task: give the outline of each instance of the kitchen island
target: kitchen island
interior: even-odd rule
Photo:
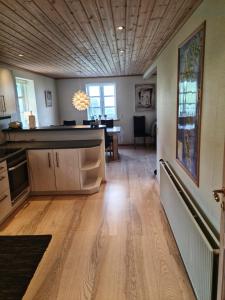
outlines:
[[[6,143],[0,147],[13,148],[21,148],[26,149],[27,154],[30,188],[31,194],[90,194],[98,191],[102,181],[105,181],[105,159],[104,126],[100,126],[96,128],[89,126],[49,126],[47,127],[41,127],[33,129],[7,129],[3,130],[5,135]]]
[[[99,139],[104,140],[104,133],[105,125],[100,125],[97,127],[92,127],[88,125],[65,126],[63,125],[50,125],[52,126],[38,127],[31,129],[27,128],[17,129],[12,129],[10,128],[1,130],[5,136],[6,141],[49,141],[70,140],[82,140]]]

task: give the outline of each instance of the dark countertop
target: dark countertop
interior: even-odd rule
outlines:
[[[15,155],[20,152],[24,151],[24,149],[22,148],[15,148],[15,151],[10,153],[7,153],[7,154],[1,151],[3,147],[0,147],[0,163],[8,159],[12,156]]]
[[[55,141],[27,141],[21,142],[23,141],[17,142],[8,142],[1,145],[0,146],[0,151],[2,147],[3,148],[18,149],[22,150],[23,149],[27,150],[44,149],[63,149],[88,148],[100,146],[100,145],[102,141],[98,139],[95,140],[75,140]],[[7,155],[3,157],[0,157],[0,163],[9,157],[9,155]]]
[[[9,128],[1,130],[4,132],[10,133],[11,132],[25,132],[46,131],[57,131],[74,130],[96,130],[103,129],[107,126],[103,125],[99,125],[98,127],[92,127],[88,125],[79,125],[73,126],[55,125],[50,125],[52,126],[38,127],[37,127],[33,129],[26,128],[20,129],[13,129]]]

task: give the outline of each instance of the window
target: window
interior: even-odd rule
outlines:
[[[179,83],[180,93],[179,98],[180,96],[179,103],[179,115],[185,117],[192,116],[196,116],[197,111],[196,110],[196,103],[197,87],[197,83],[194,81],[183,81]]]
[[[116,91],[115,84],[111,83],[104,83],[102,84],[87,84],[86,87],[86,91],[90,98],[90,106],[88,109],[88,119],[97,118],[104,118],[102,117],[109,119],[117,119],[116,98]]]
[[[36,119],[36,126],[38,126],[37,110],[36,101],[35,95],[34,84],[33,80],[30,80],[16,77],[16,86],[17,90],[18,104],[21,122],[22,122],[24,127],[28,127],[28,117],[30,113],[31,110],[34,115],[35,115]]]

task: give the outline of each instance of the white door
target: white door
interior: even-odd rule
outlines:
[[[54,165],[53,152],[50,148],[50,150],[29,150],[28,152],[29,172],[31,188],[31,191],[53,191],[56,189],[55,182]]]
[[[219,189],[214,191],[214,194],[215,200],[221,204],[221,211],[220,230],[220,249],[219,268],[218,287],[218,291],[217,300],[225,300],[225,142],[224,144],[224,157],[223,178],[223,185],[224,186]]]
[[[53,150],[55,165],[56,187],[58,191],[68,191],[80,190],[79,164],[78,150],[76,149],[60,149],[56,150]]]

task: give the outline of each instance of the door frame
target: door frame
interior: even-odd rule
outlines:
[[[225,196],[223,193],[220,198],[221,208],[220,227],[220,252],[219,259],[218,278],[217,299],[218,300],[224,300],[225,298]],[[223,169],[223,189],[225,186],[225,136],[224,138],[224,150]]]

